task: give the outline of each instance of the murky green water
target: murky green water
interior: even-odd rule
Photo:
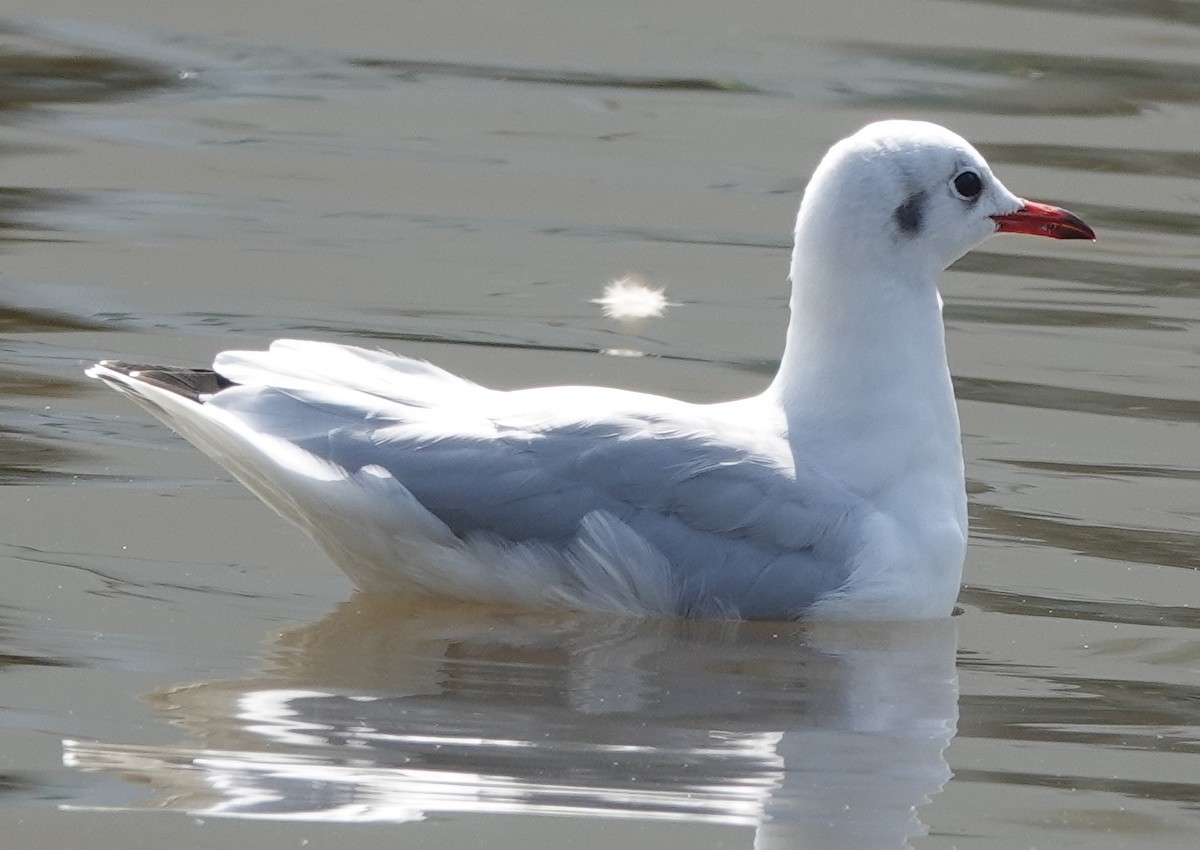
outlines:
[[[0,833],[9,847],[507,847],[1190,848],[1200,822],[1200,329],[1200,13],[1193,3],[857,2],[808,8],[795,4],[299,4],[257,0],[232,9],[112,0],[87,5],[13,0],[0,23]],[[319,552],[179,439],[82,375],[83,366],[110,356],[204,364],[216,350],[297,335],[398,348],[494,386],[591,381],[709,401],[751,393],[766,383],[782,344],[790,225],[804,180],[830,142],[880,116],[924,117],[974,140],[1013,191],[1073,208],[1098,229],[1096,245],[997,238],[944,277],[948,339],[962,413],[974,526],[960,616],[943,623],[855,628],[640,622],[409,604],[360,597]],[[675,307],[635,329],[605,319],[590,299],[627,272],[665,288]]]

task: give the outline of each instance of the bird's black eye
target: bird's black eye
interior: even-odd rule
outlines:
[[[952,182],[955,192],[963,199],[973,199],[979,195],[983,187],[983,183],[980,176],[977,172],[970,170],[964,170],[954,177]]]

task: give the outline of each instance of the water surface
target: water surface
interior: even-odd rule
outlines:
[[[1200,626],[1198,582],[1200,223],[1200,18],[1191,3],[859,2],[812,8],[781,4],[359,4],[344,9],[258,0],[227,10],[116,0],[88,5],[13,0],[0,23],[0,512],[0,668],[7,684],[0,716],[0,827],[12,846],[530,846],[1061,848],[1191,847],[1200,817]],[[755,393],[771,376],[782,342],[790,225],[805,178],[831,142],[884,115],[933,119],[974,140],[1013,191],[1074,209],[1098,230],[1096,245],[996,238],[944,276],[948,341],[964,427],[973,532],[959,617],[942,623],[872,627],[646,622],[364,598],[303,538],[175,436],[81,374],[102,356],[203,363],[217,350],[292,335],[395,348],[494,386],[595,382],[708,401]],[[666,290],[674,307],[635,327],[606,319],[592,301],[610,280],[632,273]]]

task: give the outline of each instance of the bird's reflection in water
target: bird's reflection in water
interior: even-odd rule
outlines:
[[[68,765],[139,781],[153,789],[155,805],[208,815],[337,821],[409,821],[434,813],[501,812],[717,822],[755,827],[756,846],[901,847],[924,830],[916,812],[951,776],[943,755],[957,723],[956,636],[953,621],[901,624],[818,624],[657,621],[520,613],[458,605],[357,596],[319,622],[281,635],[264,675],[253,679],[182,685],[151,696],[189,735],[180,745],[144,746],[68,741],[64,755]]]

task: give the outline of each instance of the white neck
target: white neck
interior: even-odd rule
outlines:
[[[958,419],[946,357],[939,299],[934,281],[922,273],[922,279],[869,280],[865,276],[881,267],[864,261],[847,276],[845,256],[836,263],[820,263],[812,255],[806,257],[802,278],[799,263],[793,262],[792,314],[780,370],[767,392],[785,413],[794,454],[812,460],[860,495],[876,495],[914,476],[930,476],[950,482],[953,490],[943,498],[962,500],[962,457]],[[839,268],[839,275],[822,274],[831,267]]]
[[[780,370],[763,397],[785,415],[790,447],[798,476],[815,472],[839,483],[869,506],[872,518],[862,536],[850,585],[860,589],[843,601],[826,600],[820,616],[898,618],[944,616],[957,596],[967,537],[967,512],[959,422],[946,358],[939,298],[931,275],[921,280],[826,277],[794,280],[791,320]],[[810,276],[830,265],[806,263]]]

